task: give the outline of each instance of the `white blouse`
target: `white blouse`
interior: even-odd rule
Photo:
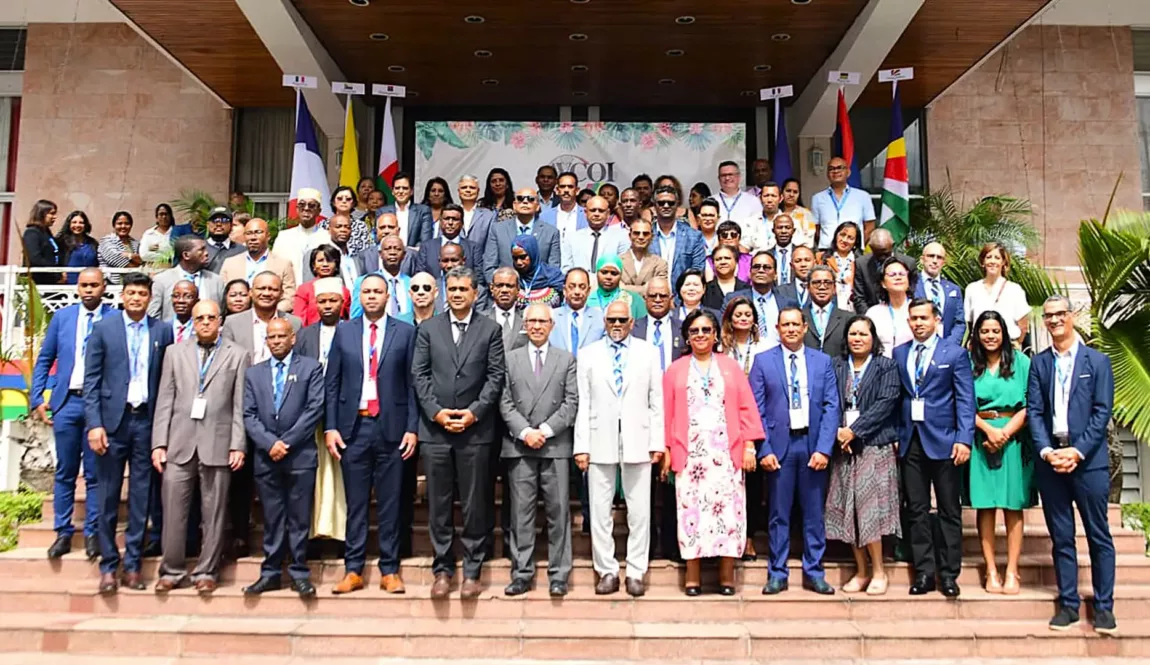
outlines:
[[[867,310],[866,315],[874,324],[879,339],[883,346],[883,355],[888,358],[893,358],[893,348],[913,340],[913,335],[909,326],[909,300],[907,300],[902,307],[896,308],[884,303],[876,304]]]
[[[1001,314],[1006,321],[1010,339],[1017,341],[1022,335],[1017,322],[1030,314],[1030,308],[1023,290],[1019,284],[1000,277],[990,288],[981,280],[969,284],[965,290],[964,306],[969,330],[973,328],[973,324],[984,311],[993,310]]]
[[[171,232],[173,227],[169,227],[166,233],[160,231],[154,226],[144,232],[140,241],[140,257],[146,263],[157,263],[161,261],[175,263],[172,255]]]

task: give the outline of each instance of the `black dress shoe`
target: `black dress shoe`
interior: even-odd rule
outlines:
[[[697,597],[701,595],[701,586],[687,586],[684,590],[685,595],[689,597]]]
[[[784,578],[770,578],[762,590],[762,595],[776,595],[784,591],[788,590],[789,586],[788,580]]]
[[[71,536],[63,535],[58,535],[53,543],[48,549],[47,554],[50,559],[56,559],[60,558],[71,551]]]
[[[278,577],[261,577],[254,583],[246,587],[242,590],[245,595],[258,595],[270,591],[276,591],[282,589],[282,582]]]
[[[315,598],[316,594],[316,587],[307,579],[293,579],[291,582],[291,588],[298,594],[301,599],[309,600]]]
[[[821,595],[834,595],[835,591],[833,587],[823,578],[805,578],[803,582],[803,588]]]
[[[141,557],[158,557],[162,556],[162,551],[161,542],[153,540],[147,543],[141,551]]]
[[[531,583],[529,580],[516,578],[504,588],[504,594],[509,597],[522,595],[527,593],[531,587]]]
[[[549,595],[552,597],[565,597],[568,593],[568,586],[566,582],[552,581],[549,586]]]
[[[939,585],[942,595],[948,598],[954,598],[960,596],[960,589],[955,579],[951,578],[942,578]]]
[[[721,585],[719,588],[720,595],[727,596],[735,596],[736,591],[734,586]]]
[[[914,582],[910,588],[909,595],[923,595],[936,590],[935,579],[924,575],[916,575]]]
[[[99,557],[100,553],[99,541],[98,536],[85,536],[85,553],[88,560],[93,561]]]

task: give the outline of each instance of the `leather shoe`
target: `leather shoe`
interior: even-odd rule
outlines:
[[[720,585],[720,595],[727,596],[734,596],[736,592],[735,586],[724,585]]]
[[[261,576],[256,582],[242,589],[244,595],[258,595],[270,591],[276,591],[282,589],[282,583],[281,578],[269,576],[265,577]]]
[[[955,579],[951,578],[942,578],[939,587],[942,595],[948,598],[957,598],[960,594],[960,589]]]
[[[789,589],[789,581],[784,578],[769,578],[768,581],[762,590],[762,595],[776,595]]]
[[[513,579],[504,589],[504,595],[511,597],[526,594],[531,588],[531,583],[527,580],[526,579]]]
[[[697,597],[701,595],[701,586],[696,585],[692,586],[686,586],[684,590],[685,595],[689,597]]]
[[[99,557],[100,553],[99,541],[98,536],[93,535],[85,537],[85,553],[88,560],[93,561]]]
[[[618,577],[613,574],[608,574],[601,577],[595,588],[595,595],[606,595],[618,592],[620,586]]]
[[[129,572],[124,574],[121,584],[125,587],[134,590],[141,591],[147,589],[140,572],[136,571],[137,572]]]
[[[633,597],[640,597],[645,595],[646,590],[645,585],[641,579],[627,577],[625,582],[626,592]]]
[[[566,582],[552,581],[549,586],[549,595],[552,597],[565,597],[568,593],[568,586]]]
[[[444,599],[450,594],[451,577],[444,573],[436,573],[433,584],[431,588],[430,593],[432,599]]]
[[[308,579],[293,579],[291,582],[291,588],[298,594],[301,599],[307,600],[314,599],[317,593],[316,588]]]
[[[196,581],[194,586],[197,592],[202,596],[206,596],[211,594],[218,588],[218,584],[214,579],[204,577]]]
[[[141,557],[157,557],[162,556],[162,551],[161,542],[153,540],[147,543],[141,551]]]
[[[482,585],[478,579],[469,579],[465,578],[461,588],[460,598],[465,600],[469,600],[478,598],[482,590]]]
[[[833,587],[823,578],[806,578],[803,582],[803,588],[821,595],[834,595],[835,591]]]
[[[389,574],[381,576],[379,585],[380,589],[392,594],[404,594],[406,590],[404,583],[398,574]]]
[[[350,593],[364,588],[364,582],[362,576],[356,573],[348,571],[342,580],[333,587],[332,593],[337,595]]]
[[[118,589],[118,584],[113,573],[103,573],[100,577],[98,589],[98,593],[101,595],[113,595],[117,593]]]
[[[936,590],[935,579],[921,574],[916,576],[914,582],[910,588],[909,595],[924,595]]]
[[[67,535],[58,535],[53,543],[48,549],[47,553],[49,559],[58,559],[71,551],[71,536]]]

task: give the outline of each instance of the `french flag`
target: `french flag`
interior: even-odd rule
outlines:
[[[297,193],[303,188],[313,188],[321,193],[321,219],[331,218],[333,212],[330,206],[330,190],[323,161],[319,149],[312,118],[305,99],[297,88],[295,136],[288,217],[297,220]]]

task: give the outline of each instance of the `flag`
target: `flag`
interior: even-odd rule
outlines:
[[[383,127],[379,157],[378,171],[376,179],[376,188],[384,193],[385,203],[394,203],[394,196],[391,189],[391,183],[398,170],[398,153],[396,148],[394,127],[392,118],[391,103],[391,97],[387,97],[385,105]]]
[[[345,125],[345,133],[343,145],[339,182],[341,186],[347,186],[355,190],[360,179],[359,161],[357,145],[357,138],[353,116],[352,101],[349,95],[347,102]]]
[[[901,243],[906,237],[909,231],[909,195],[908,172],[900,97],[896,83],[894,92],[890,131],[890,141],[886,150],[886,159],[879,226],[890,231],[896,244]]]
[[[772,161],[773,180],[781,184],[793,177],[786,126],[784,110],[780,103],[776,118],[776,132],[775,151]]]
[[[838,90],[838,106],[836,126],[833,138],[833,156],[842,157],[848,164],[850,171],[850,175],[848,179],[848,186],[862,189],[861,177],[856,160],[853,136],[843,90]]]
[[[320,153],[312,119],[306,101],[298,89],[294,147],[289,196],[289,218],[297,218],[297,194],[301,188],[314,188],[321,193],[321,218],[328,218],[333,214],[330,205],[330,192],[325,167]]]

